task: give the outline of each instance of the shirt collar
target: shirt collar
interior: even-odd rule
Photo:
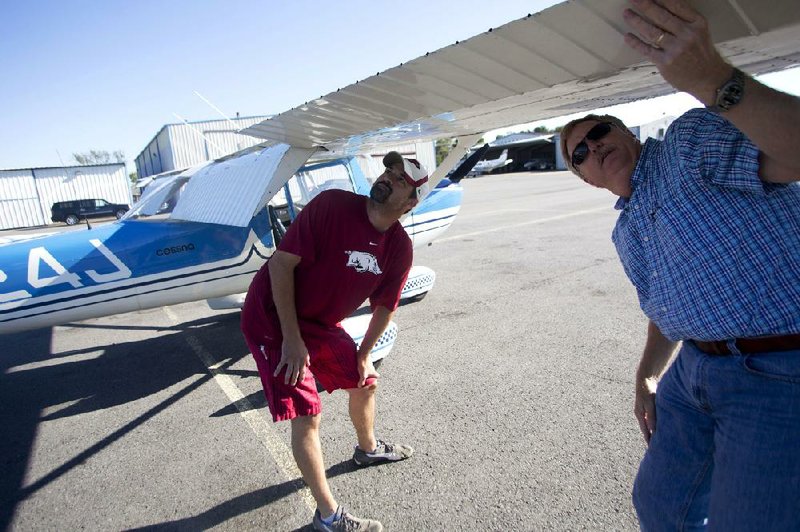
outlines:
[[[648,156],[650,151],[660,142],[652,138],[647,138],[641,149],[636,165],[630,180],[631,188],[631,197],[627,198],[619,196],[614,208],[618,210],[623,210],[627,205],[635,193],[637,188],[646,178],[643,160]]]

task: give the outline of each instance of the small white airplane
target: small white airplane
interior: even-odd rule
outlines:
[[[473,168],[468,174],[468,176],[475,176],[484,174],[507,165],[513,162],[513,159],[508,159],[508,149],[504,149],[500,155],[500,156],[495,159],[484,159],[477,162]]]
[[[622,16],[627,0],[567,1],[392,68],[249,127],[242,132],[266,140],[263,144],[189,170],[158,178],[131,212],[117,223],[84,232],[55,235],[0,246],[0,334],[105,315],[208,298],[217,306],[237,306],[237,295],[245,291],[253,274],[270,255],[281,230],[274,203],[283,201],[290,212],[320,188],[344,184],[363,194],[369,186],[353,157],[380,150],[385,146],[446,137],[454,138],[457,145],[429,178],[434,188],[486,131],[666,94],[672,91],[651,65],[623,43],[627,27]],[[800,4],[795,0],[773,0],[767,9],[758,0],[707,0],[694,3],[709,21],[715,43],[728,60],[751,75],[772,72],[800,64]],[[461,188],[444,182],[403,221],[417,246],[428,242],[449,226],[460,205]],[[422,295],[432,272],[422,270],[418,286],[407,286],[409,294]],[[387,353],[397,330],[391,327],[375,349]],[[460,168],[451,174],[454,181],[469,170]],[[358,326],[350,333],[358,340]],[[479,157],[467,157],[473,165]],[[284,200],[274,200],[283,191]]]

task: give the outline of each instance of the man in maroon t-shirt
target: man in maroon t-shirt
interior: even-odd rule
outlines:
[[[321,404],[314,377],[329,393],[344,388],[349,394],[349,412],[359,440],[353,458],[358,466],[397,461],[410,457],[414,451],[411,447],[377,440],[374,434],[375,396],[378,374],[369,357],[370,351],[389,323],[396,308],[412,263],[412,243],[398,219],[418,203],[429,187],[427,172],[417,161],[403,158],[396,152],[390,152],[383,159],[386,169],[372,187],[369,198],[340,190],[323,191],[307,205],[292,224],[271,259],[256,275],[249,289],[242,312],[242,330],[257,364],[270,411],[275,422],[290,419],[292,448],[296,462],[317,503],[313,524],[316,530],[383,530],[380,522],[354,517],[337,504],[330,491],[326,478],[319,436]],[[369,297],[373,316],[359,349],[350,337],[338,323],[356,310]]]

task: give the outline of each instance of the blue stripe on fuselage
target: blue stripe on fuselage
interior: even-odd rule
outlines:
[[[52,295],[104,284],[91,277],[100,278],[116,275],[131,279],[153,276],[168,280],[173,271],[235,258],[241,254],[252,229],[266,246],[271,247],[273,238],[265,221],[266,215],[263,210],[248,227],[243,228],[191,222],[160,220],[130,220],[102,226],[91,230],[57,234],[42,238],[19,242],[0,247],[3,271],[7,277],[0,285],[0,295],[20,291],[29,292],[33,298]],[[52,282],[45,279],[58,277],[57,268],[62,268],[69,274],[72,282]],[[92,244],[92,240],[101,242],[102,250]]]
[[[411,211],[411,215],[415,216],[424,214],[439,210],[460,206],[463,195],[463,188],[459,185],[455,184],[451,184],[444,188],[436,188],[418,205]]]
[[[123,286],[117,285],[106,290],[96,290],[72,296],[37,303],[20,308],[13,308],[0,311],[0,315],[26,311],[24,315],[9,319],[0,319],[0,323],[11,322],[18,320],[82,307],[88,304],[92,305],[110,302],[131,297],[130,294],[114,296],[117,292],[135,289],[139,295],[146,295],[195,285],[244,275],[251,276],[256,273],[263,263],[259,262],[257,267],[233,274],[228,273],[251,260],[254,254],[265,260],[268,259],[253,245],[248,254],[242,261],[217,268],[199,269],[183,274],[151,280],[144,282],[132,282]],[[141,288],[170,282],[169,286],[143,290]],[[87,299],[106,295],[113,296],[87,303]],[[34,309],[42,309],[41,312],[26,312]],[[207,276],[213,273],[223,274],[210,277]],[[190,280],[203,275],[201,280]]]

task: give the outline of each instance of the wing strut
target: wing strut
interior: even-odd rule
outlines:
[[[489,144],[485,144],[472,154],[457,168],[449,178],[452,181],[457,183],[466,176],[481,159],[489,148]]]
[[[482,133],[456,137],[456,146],[452,148],[448,155],[436,169],[429,179],[431,183],[431,190],[435,188],[441,180],[459,161],[482,135]],[[451,178],[451,181],[458,181]],[[470,168],[474,167],[474,162]]]

